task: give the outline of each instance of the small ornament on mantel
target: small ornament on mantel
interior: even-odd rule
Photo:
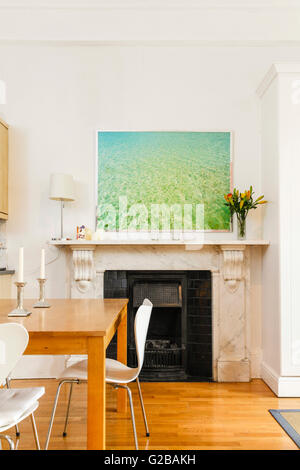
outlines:
[[[95,231],[92,236],[92,240],[97,241],[102,241],[107,239],[106,235],[107,235],[108,232],[101,228],[100,228]]]
[[[85,235],[85,240],[92,240],[92,230],[88,228],[86,228]]]
[[[84,225],[80,225],[82,226],[77,226],[77,230],[76,237],[77,240],[84,239],[85,239],[86,226]]]
[[[254,191],[251,185],[249,190],[246,190],[242,193],[234,187],[233,193],[229,193],[224,196],[226,206],[229,207],[231,217],[231,221],[234,213],[236,213],[238,225],[238,239],[242,240],[246,238],[246,219],[248,212],[252,209],[257,209],[258,205],[264,204],[269,201],[264,200],[264,194],[256,199],[253,199]]]
[[[86,225],[80,225],[82,226],[77,226],[77,230],[76,239],[79,240],[92,240],[92,230],[85,226]]]

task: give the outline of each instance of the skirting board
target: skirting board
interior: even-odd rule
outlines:
[[[11,379],[27,379],[50,378],[57,378],[61,374],[65,367],[65,356],[39,355],[32,356],[28,355],[23,355],[19,362],[13,371],[11,375]]]
[[[261,376],[264,381],[278,397],[300,397],[300,377],[284,376],[280,376],[270,367],[266,363],[262,362],[261,367]]]

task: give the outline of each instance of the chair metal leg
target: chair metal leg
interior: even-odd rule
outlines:
[[[79,383],[79,381],[77,380],[73,380],[67,379],[61,381],[58,386],[54,402],[52,413],[50,421],[47,435],[45,445],[44,450],[47,450],[48,448],[50,437],[53,425],[54,419],[58,401],[59,396],[61,388],[64,383],[75,383],[73,382]]]
[[[20,441],[20,438],[18,437],[16,437],[15,446],[15,450],[18,450]]]
[[[67,435],[67,427],[69,415],[71,401],[73,386],[73,382],[71,382],[70,387],[68,403],[67,407],[67,411],[66,416],[64,429],[63,433],[63,437],[66,437]]]
[[[148,426],[146,414],[145,410],[144,405],[141,388],[138,376],[136,379],[136,380],[138,388],[139,396],[142,410],[143,416],[146,432],[146,436],[149,437],[150,435],[149,429]]]
[[[20,433],[18,425],[19,424],[15,425],[16,435],[16,437],[20,437]],[[6,386],[8,390],[10,387],[10,379],[11,381],[10,377],[7,377],[6,380]]]
[[[135,443],[136,450],[138,450],[138,442],[137,437],[135,420],[133,404],[132,398],[132,394],[130,389],[127,385],[125,388],[127,389],[129,399],[131,414],[133,430]]]
[[[3,439],[7,441],[9,445],[10,450],[14,450],[14,443],[12,439],[8,435],[0,434],[0,440]]]
[[[116,389],[119,388],[123,388],[127,390],[130,406],[131,415],[133,431],[135,443],[135,446],[136,450],[140,450],[138,448],[138,442],[136,428],[134,412],[133,404],[132,395],[130,388],[126,385],[115,384],[112,386]]]
[[[37,450],[41,450],[39,440],[36,424],[33,412],[31,415],[31,420],[33,432],[35,441],[36,447]]]

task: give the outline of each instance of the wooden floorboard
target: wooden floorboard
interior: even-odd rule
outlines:
[[[140,449],[159,450],[184,449],[235,449],[239,450],[250,449],[276,449],[280,450],[297,449],[297,447],[267,411],[271,408],[300,408],[300,398],[277,398],[269,388],[260,380],[254,380],[250,383],[141,383],[151,436],[146,438],[138,397],[136,383],[131,386],[134,401]],[[62,437],[68,393],[68,384],[62,389],[50,442],[49,449],[62,449],[69,450],[86,448],[86,384],[74,385],[68,432],[68,437]],[[134,444],[129,410],[123,415],[116,412],[117,394],[111,387],[107,387],[107,449],[134,449]],[[57,385],[57,380],[12,380],[12,387],[45,386],[46,392],[36,413],[36,417],[41,443],[44,443]],[[21,437],[19,443],[19,449],[34,449],[30,418],[20,424]],[[13,429],[9,434],[13,436]]]

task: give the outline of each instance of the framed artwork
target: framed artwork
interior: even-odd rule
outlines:
[[[231,223],[229,210],[224,204],[224,195],[232,190],[232,133],[228,131],[183,132],[171,131],[97,131],[97,228],[105,228],[110,231],[121,230],[154,230],[177,229],[213,231],[231,231]]]

